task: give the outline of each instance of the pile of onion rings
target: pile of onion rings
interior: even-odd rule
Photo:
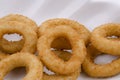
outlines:
[[[78,77],[82,71],[91,77],[101,78],[114,76],[120,73],[120,60],[119,58],[109,63],[100,65],[95,63],[94,60],[96,56],[98,56],[103,53],[118,56],[120,55],[120,50],[119,52],[120,44],[120,38],[119,40],[120,32],[120,24],[105,24],[98,27],[93,30],[92,33],[83,25],[75,21],[67,19],[61,18],[57,18],[48,20],[44,22],[38,27],[36,23],[32,20],[22,15],[15,14],[11,14],[0,19],[0,80],[4,79],[5,75],[13,69],[19,67],[26,67],[27,73],[27,75],[22,79],[25,80],[77,80]],[[13,34],[16,33],[23,36],[23,39],[22,39],[18,41],[8,41],[2,37],[6,34]],[[50,74],[46,72],[45,72],[43,67],[46,67],[48,70],[53,72],[55,74]],[[36,51],[39,54],[35,54]],[[114,37],[116,38],[111,38]]]
[[[37,32],[38,28],[34,21],[33,21],[26,17],[21,15],[16,14],[12,14],[4,17],[0,19],[0,58],[0,64],[1,64],[0,68],[1,70],[0,74],[0,79],[3,79],[6,74],[11,70],[17,67],[19,67],[23,66],[27,68],[27,74],[24,78],[24,80],[30,79],[31,80],[38,80],[36,79],[43,80],[76,80],[79,75],[81,71],[81,65],[85,57],[86,53],[86,49],[84,43],[87,43],[88,41],[89,35],[89,31],[82,25],[76,22],[77,23],[72,26],[76,25],[76,30],[70,27],[66,27],[66,26],[61,24],[60,26],[64,26],[62,27],[56,27],[55,30],[56,28],[55,32],[60,29],[62,30],[63,28],[63,32],[58,32],[60,33],[60,37],[62,37],[68,38],[66,39],[70,40],[70,46],[65,47],[68,48],[69,48],[73,49],[72,55],[68,52],[60,50],[58,51],[52,51],[55,55],[59,59],[67,65],[66,63],[68,63],[70,66],[72,63],[71,72],[70,70],[67,66],[64,74],[61,70],[60,73],[50,69],[45,63],[44,66],[55,73],[54,75],[50,75],[44,72],[43,73],[42,67],[44,62],[41,63],[41,58],[39,55],[35,57],[34,55],[30,54],[31,53],[35,53],[36,49],[37,39],[37,33],[41,33],[39,32],[41,31]],[[23,37],[24,38],[19,41],[9,41],[3,38],[3,35],[6,34],[14,34],[12,33],[16,33],[23,36]],[[80,28],[77,26],[81,26],[81,29],[84,28],[86,34],[82,37],[79,36],[80,33],[81,35],[85,32],[79,31],[82,33],[76,32],[77,28]],[[42,37],[48,37],[43,34],[40,37],[39,35],[39,39],[42,39]],[[70,36],[69,33],[74,34],[74,36]],[[57,46],[61,48],[59,49],[64,49],[64,46],[63,48],[59,46],[59,45]],[[80,48],[80,50],[75,49],[76,47],[79,48]],[[7,69],[4,69],[8,66],[11,66]],[[39,47],[38,49],[38,53],[40,54]],[[32,65],[35,61],[36,65]],[[54,27],[48,30],[51,31]],[[65,42],[65,44],[68,44],[66,41]],[[79,47],[82,45],[84,47]],[[79,53],[79,51],[83,51],[80,53]],[[68,33],[67,30],[70,30]],[[62,34],[66,34],[63,36],[62,35]],[[67,21],[71,21],[71,22],[73,21],[69,20]],[[69,26],[71,25],[69,24],[67,25]],[[49,32],[45,34],[47,35]],[[75,60],[72,62],[70,61]],[[74,20],[73,23],[75,23]],[[48,31],[47,28],[46,31]],[[73,41],[74,39],[75,41],[75,42]],[[36,69],[31,69],[34,68]],[[39,69],[38,71],[36,70]],[[67,22],[65,23],[67,24]],[[60,42],[59,40],[58,42]],[[71,45],[72,43],[72,47]],[[82,54],[80,55],[78,54]],[[7,62],[7,66],[6,64]],[[62,19],[61,20],[62,22]],[[53,37],[54,39],[54,36]],[[39,40],[38,41],[39,43]],[[77,44],[78,43],[80,44]],[[56,59],[57,61],[57,58]],[[76,64],[77,63],[79,64]],[[62,71],[62,68],[61,69]]]

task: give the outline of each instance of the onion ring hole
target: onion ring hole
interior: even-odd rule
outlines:
[[[115,56],[107,54],[101,54],[97,56],[96,57],[94,60],[95,63],[98,64],[105,64],[110,63],[114,60],[120,58],[117,56]]]
[[[68,54],[71,54],[71,56],[63,61],[68,61],[72,55],[72,48],[71,47],[70,41],[67,39],[63,37],[59,37],[53,40],[51,45],[51,51],[53,51],[56,55],[57,56],[62,59],[61,56],[59,54],[56,54],[56,52],[54,52],[54,51],[65,51],[65,52],[68,52]],[[58,44],[53,42],[57,42],[58,39],[62,40],[63,43],[62,45],[64,45],[64,42],[66,42],[66,44],[70,45],[70,49],[57,49],[57,48],[54,48],[52,47],[52,44]],[[67,55],[65,54],[66,57]],[[62,54],[62,53],[59,53]],[[64,41],[63,41],[64,40]],[[59,43],[58,43],[59,44]],[[61,44],[60,44],[61,45]],[[59,56],[58,55],[59,55]]]
[[[3,38],[9,41],[19,41],[24,38],[23,37],[23,36],[19,34],[15,33],[13,34],[5,34],[4,33]]]
[[[18,79],[16,80],[22,80],[25,75],[26,75],[26,71],[25,67],[18,67],[20,68],[16,68],[9,72],[4,78],[6,80],[10,80],[8,79],[14,80]]]

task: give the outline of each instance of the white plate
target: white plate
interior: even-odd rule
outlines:
[[[22,14],[31,18],[36,21],[38,25],[42,22],[48,19],[53,18],[61,17],[68,18],[75,20],[76,20],[82,24],[84,24],[89,30],[93,30],[96,27],[102,24],[107,23],[113,22],[115,23],[119,23],[120,21],[120,1],[118,0],[21,0],[0,0],[0,17],[2,17],[6,15],[11,13],[16,14],[14,13]],[[7,80],[20,80],[20,77],[24,76],[25,74],[23,69],[19,70],[14,71],[7,75],[8,76],[4,79]],[[87,76],[83,74],[81,74],[78,80],[116,80],[120,79],[120,75],[117,75],[113,77],[102,79],[94,79]],[[99,57],[100,58],[105,58],[103,59],[98,59],[98,63],[102,62],[103,63],[110,60],[111,58],[115,58],[107,55],[107,57],[103,56]],[[100,61],[103,60],[105,61]]]

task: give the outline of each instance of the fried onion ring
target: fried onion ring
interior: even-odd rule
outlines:
[[[120,34],[120,24],[105,24],[103,25],[102,25],[93,30],[91,38],[91,42],[94,47],[95,45],[95,48],[104,53],[115,55],[120,55],[120,49],[119,51],[120,47],[120,41],[118,40],[113,40],[106,38],[109,36],[118,36],[119,38]]]
[[[2,39],[2,36],[7,33],[17,33],[23,35],[23,36],[25,40],[25,42],[21,50],[20,51],[25,52],[27,52],[34,53],[36,49],[37,36],[36,32],[32,30],[33,29],[29,27],[25,27],[29,25],[25,25],[25,24],[14,21],[10,21],[6,22],[0,23],[0,39]],[[1,50],[6,53],[11,53],[13,52],[4,51],[4,47],[0,45]],[[16,50],[19,50],[17,48],[16,46],[16,48],[14,47]],[[18,51],[16,51],[18,52],[20,52]]]
[[[13,69],[17,67],[25,67],[29,70],[27,74],[24,78],[23,80],[42,80],[43,70],[43,66],[41,62],[37,59],[38,58],[33,55],[28,53],[15,53],[17,54],[10,55],[10,56],[6,58],[1,61],[0,62],[0,80],[3,80],[5,75]]]
[[[17,14],[12,14],[8,15],[0,19],[0,21],[4,21],[2,22],[6,21],[4,22],[9,21],[15,21],[23,23],[29,25],[28,27],[31,27],[34,31],[38,32],[37,31],[38,28],[36,23],[32,20],[25,16]],[[27,26],[26,25],[26,27],[27,27]]]
[[[0,19],[0,22],[13,21],[15,21],[20,22],[24,24],[28,25],[30,25],[25,27],[30,27],[35,31],[37,32],[37,26],[35,22],[28,18],[22,15],[15,14],[11,14],[9,15],[4,17]],[[4,52],[7,52],[14,53],[21,50],[24,44],[24,39],[22,39],[19,41],[11,41],[11,42],[3,38],[1,39],[0,40],[0,45],[1,45]]]
[[[84,39],[81,39],[77,33],[76,31],[71,28],[66,26],[61,26],[63,27],[56,27],[52,29],[47,30],[46,34],[43,35],[45,36],[40,37],[38,41],[37,47],[38,51],[39,54],[38,54],[41,60],[45,65],[47,68],[56,73],[61,74],[69,74],[74,72],[78,70],[80,67],[85,57],[86,53],[86,49],[85,44],[83,40]],[[70,41],[72,48],[72,52],[73,50],[71,58],[67,61],[66,62],[63,60],[59,58],[50,50],[51,44],[54,39],[58,38],[59,37],[65,37]]]
[[[62,75],[56,74],[50,75],[44,72],[43,79],[44,80],[76,80],[80,74],[81,69],[80,69],[75,72],[71,74],[67,75]],[[70,52],[58,50],[59,51],[56,50],[54,51],[53,51],[56,55],[65,61],[68,61],[72,55],[71,54]]]
[[[49,75],[44,73],[43,78],[43,80],[76,80],[78,77],[80,73],[79,69],[78,71],[75,72],[71,74],[67,75],[59,75],[57,74],[53,75]]]
[[[119,72],[120,74],[120,59],[119,58],[115,60],[114,60],[110,63],[104,64],[98,65],[100,64],[95,64],[94,61],[95,57],[103,53],[101,52],[96,49],[95,49],[92,45],[88,47],[87,50],[88,53],[82,65],[82,67],[85,73],[86,73],[90,76],[93,77],[97,77],[101,78],[106,77],[110,77],[118,74]]]
[[[58,27],[62,27],[63,25],[66,26],[73,28],[79,35],[81,39],[83,39],[87,45],[90,35],[90,33],[88,29],[83,26],[85,25],[79,24],[79,23],[75,21],[62,18],[57,18],[55,19],[51,19],[44,22],[40,25],[38,31],[38,35],[41,36],[46,33],[47,30],[53,28]],[[60,38],[56,39],[52,44],[53,49],[54,48],[61,49],[71,49],[71,46],[69,42],[68,44],[68,41],[64,38]]]

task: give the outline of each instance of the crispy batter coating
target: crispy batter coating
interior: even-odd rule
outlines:
[[[44,73],[43,78],[43,80],[77,80],[78,76],[79,76],[80,72],[79,70],[75,71],[74,73],[67,75],[60,75],[56,74],[52,75],[47,75],[49,74]]]
[[[105,24],[98,27],[93,30],[91,37],[91,42],[94,47],[95,45],[95,48],[104,53],[115,55],[120,55],[120,49],[119,51],[120,47],[120,41],[118,40],[113,40],[106,38],[109,36],[118,36],[119,38],[120,34],[120,24],[114,24],[110,23],[112,24],[108,23],[110,24]]]
[[[68,75],[62,75],[56,74],[50,75],[44,72],[43,79],[44,80],[76,80],[80,74],[81,70],[81,68],[79,69],[73,73]],[[72,55],[71,54],[70,52],[58,50],[54,50],[56,51],[53,51],[56,55],[65,61],[68,61]]]
[[[120,59],[119,58],[115,60],[114,59],[111,63],[103,64],[99,65],[101,64],[95,64],[94,61],[95,57],[103,53],[99,51],[96,49],[96,48],[91,45],[91,46],[88,47],[87,50],[88,53],[82,65],[82,67],[85,73],[92,77],[97,77],[101,78],[106,77],[110,77],[118,74],[119,72],[120,74]]]
[[[38,31],[38,35],[41,36],[47,32],[47,30],[51,29],[52,28],[65,26],[70,27],[76,31],[79,35],[80,38],[84,40],[86,44],[87,44],[89,40],[90,34],[89,30],[83,25],[78,23],[78,22],[72,20],[61,18],[57,18],[55,19],[51,19],[44,22],[40,25]],[[56,39],[55,40],[52,44],[51,46],[54,48],[61,49],[71,49],[71,46],[69,42],[64,38],[61,37]]]
[[[16,14],[12,14],[8,15],[0,19],[0,23],[3,22],[12,21],[16,21],[24,24],[28,26],[24,26],[26,27],[30,27],[35,31],[37,32],[37,27],[36,23],[27,17],[26,17],[22,15]],[[24,44],[24,39],[22,39],[19,41],[9,41],[3,38],[0,39],[0,45],[4,48],[2,48],[4,52],[7,52],[14,53],[21,50]]]
[[[75,72],[71,74],[67,75],[60,75],[58,74],[50,75],[44,72],[42,79],[43,80],[76,80],[80,74],[81,70],[81,68],[79,69]],[[70,53],[66,51],[59,51],[55,50],[57,51],[52,51],[55,52],[56,55],[65,61],[69,60],[70,56],[71,58],[71,53]],[[7,55],[4,53],[0,52],[0,60],[7,58],[9,56],[11,56],[7,54]],[[27,70],[26,68],[27,72],[29,71],[28,67]]]
[[[25,40],[23,39],[22,39],[19,41],[9,41],[3,38],[1,38],[0,41],[0,48],[3,50],[0,50],[6,53],[13,53],[17,52],[21,50],[24,44]]]
[[[35,31],[37,32],[37,28],[38,30],[37,25],[34,21],[27,17],[19,14],[10,14],[0,19],[0,21],[4,21],[2,22],[6,21],[4,22],[9,21],[15,21],[23,23],[29,25],[28,27],[30,27]]]
[[[86,49],[85,44],[83,40],[83,39],[80,38],[77,32],[71,28],[66,26],[61,26],[63,27],[57,27],[47,30],[46,34],[43,35],[43,36],[39,38],[37,45],[37,49],[38,49],[39,56],[41,60],[45,65],[47,68],[56,73],[61,74],[69,74],[74,72],[79,69],[86,55]],[[57,38],[61,36],[64,37],[65,37],[70,41],[72,48],[72,54],[71,58],[67,61],[65,61],[57,57],[50,49],[52,41]]]
[[[25,67],[29,70],[27,74],[26,75],[22,80],[42,80],[43,70],[43,66],[41,62],[39,61],[37,57],[32,54],[21,52],[22,53],[17,53],[9,56],[9,57],[6,58],[1,61],[0,62],[0,80],[3,80],[5,75],[13,69],[19,67]]]
[[[32,30],[33,29],[29,27],[25,27],[29,25],[25,25],[25,24],[14,21],[7,21],[9,22],[4,22],[0,23],[0,39],[2,39],[2,36],[7,33],[17,33],[23,35],[25,41],[23,46],[21,50],[20,51],[17,47],[13,46],[10,47],[12,47],[16,50],[19,50],[17,52],[21,51],[22,52],[27,52],[34,53],[36,49],[37,40],[37,36],[36,32]],[[0,43],[0,48],[3,52],[8,53],[12,53],[12,51],[10,52],[11,51],[7,51],[3,48],[5,48],[3,44],[2,46]],[[19,44],[18,46],[20,46]]]
[[[0,52],[0,61],[3,59],[8,57],[9,56],[11,55],[4,53],[1,51]]]

